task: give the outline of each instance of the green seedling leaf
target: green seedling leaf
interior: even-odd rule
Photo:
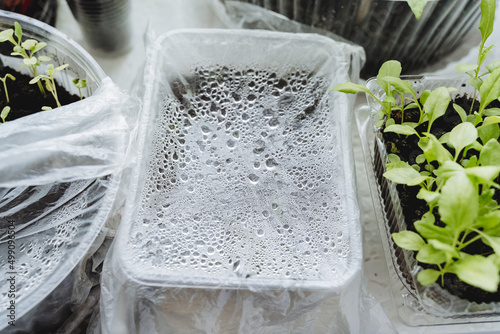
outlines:
[[[460,230],[467,226],[473,224],[478,216],[479,210],[479,198],[477,186],[475,186],[468,176],[463,173],[456,173],[446,181],[442,188],[441,195],[438,202],[438,211],[441,217],[442,221],[446,223],[452,230]]]
[[[500,67],[500,59],[498,59],[486,66],[487,70],[491,73],[492,72],[496,69]]]
[[[460,73],[465,73],[476,70],[478,66],[476,65],[478,64],[460,63],[457,66],[456,64],[455,70]]]
[[[454,263],[453,270],[460,280],[489,292],[496,292],[498,288],[498,284],[500,283],[500,277],[498,268],[492,260],[479,255],[470,255],[461,260]]]
[[[485,126],[481,126],[478,128],[479,138],[481,139],[482,143],[486,143],[490,140],[492,139],[497,140],[500,138],[500,128],[498,124],[492,124]]]
[[[483,115],[486,116],[500,116],[500,108],[488,108],[483,111]]]
[[[468,80],[468,81],[471,86],[478,90],[479,90],[483,83],[483,80],[479,78],[475,77],[473,77]]]
[[[421,271],[420,271],[417,276],[418,281],[424,286],[427,286],[432,284],[436,282],[441,275],[440,271],[437,271],[433,269],[425,269]]]
[[[35,47],[38,42],[36,40],[32,39],[28,39],[22,43],[21,44],[22,47],[27,50],[30,50]]]
[[[496,4],[496,0],[483,0],[480,5],[481,11],[481,17],[480,22],[478,27],[481,33],[483,44],[491,34],[493,31],[494,20]]]
[[[356,84],[349,82],[345,82],[347,83],[341,83],[337,85],[332,89],[343,93],[351,94],[364,93],[371,94],[370,90],[365,86],[364,85]]]
[[[431,162],[436,160],[441,165],[446,161],[453,160],[451,153],[441,144],[435,136],[429,133],[425,133],[426,137],[422,137],[419,141],[418,145],[423,151],[427,161]]]
[[[426,101],[429,96],[431,91],[429,90],[424,90],[421,94],[420,98],[420,102],[423,104],[425,104]]]
[[[425,7],[425,6],[429,0],[407,0],[407,2],[411,9],[417,19],[420,19],[421,16]]]
[[[497,211],[491,211],[484,214],[479,217],[475,225],[477,229],[482,228],[483,232],[491,236],[500,237],[500,224],[497,223],[500,221],[500,211],[496,210]]]
[[[466,122],[467,116],[467,114],[465,110],[460,106],[454,103],[453,102],[453,107],[455,111],[459,114],[460,117],[462,122]]]
[[[479,164],[482,166],[500,166],[500,143],[494,139],[490,139],[483,147],[479,155]]]
[[[22,38],[22,28],[20,24],[16,21],[14,24],[14,33],[18,40],[20,42]]]
[[[35,46],[33,50],[32,49],[32,54],[33,54],[39,51],[45,47],[48,44],[44,42],[38,42]],[[51,59],[48,57],[47,57],[47,58]]]
[[[44,111],[52,110],[52,107],[48,106],[43,106],[41,109]]]
[[[437,169],[434,172],[436,175],[444,180],[447,180],[458,173],[465,174],[465,171],[463,167],[459,164],[454,161],[450,160],[446,161]]]
[[[46,56],[39,56],[38,59],[41,62],[45,62],[53,60],[50,57]]]
[[[405,93],[410,94],[414,94],[412,83],[408,81],[403,80],[398,77],[389,76],[385,76],[384,78],[383,76],[383,81],[387,82],[390,84],[399,91]]]
[[[471,123],[465,122],[466,123],[461,123],[454,127],[450,132],[448,144],[456,150],[456,155],[466,147],[474,143],[478,137],[478,132],[475,126]]]
[[[398,124],[394,124],[385,128],[384,132],[393,132],[399,134],[408,136],[411,135],[417,135],[418,137],[418,132],[412,127],[408,125],[402,124],[404,125]]]
[[[4,42],[12,39],[13,33],[13,29],[8,29],[1,32],[0,33],[0,42]]]
[[[443,251],[436,249],[433,245],[429,244],[427,244],[421,248],[418,252],[416,257],[417,261],[424,263],[431,264],[439,264],[443,263],[447,261],[447,257],[445,253]]]
[[[481,237],[483,241],[493,249],[495,253],[500,255],[500,237],[496,237],[490,236],[489,235],[478,230],[477,231],[477,232]]]
[[[419,164],[423,164],[426,160],[425,155],[423,154],[419,154],[416,158],[416,162]]]
[[[496,124],[500,123],[500,116],[490,116],[484,119],[482,126],[486,126],[492,124]]]
[[[419,184],[427,179],[427,177],[423,176],[411,166],[405,162],[400,161],[391,169],[386,171],[383,176],[395,183],[398,184],[414,185]]]
[[[479,90],[481,98],[480,107],[478,113],[481,115],[484,109],[493,101],[499,98],[500,94],[500,67],[491,73],[484,81]]]
[[[453,246],[453,242],[443,242],[439,240],[435,239],[431,239],[427,241],[429,242],[428,243],[432,245],[434,248],[443,252],[447,255],[447,259],[456,258],[460,257],[460,255],[456,248]]]
[[[440,193],[436,191],[431,191],[424,188],[421,188],[418,193],[416,198],[424,200],[430,205],[436,203],[439,198]]]
[[[440,87],[435,90],[431,92],[429,96],[426,100],[424,106],[425,113],[428,115],[429,121],[429,125],[428,129],[430,129],[434,121],[439,117],[445,114],[447,108],[450,102],[450,96],[446,87]]]
[[[427,244],[425,242],[417,233],[410,231],[403,231],[391,234],[395,243],[401,248],[413,251],[418,251]]]
[[[35,65],[37,64],[37,58],[35,57],[30,57],[32,58],[27,58],[23,59],[23,63],[28,66]]]
[[[500,165],[496,166],[481,166],[473,167],[465,169],[466,174],[471,178],[475,180],[479,183],[488,185],[492,183],[495,178],[497,177],[500,172]]]
[[[379,70],[377,77],[377,84],[389,95],[391,85],[383,78],[390,77],[400,77],[402,69],[400,62],[395,60],[390,60],[383,63]]]
[[[0,117],[3,123],[5,123],[6,119],[7,118],[9,113],[10,113],[11,109],[9,106],[5,106],[0,113]]]
[[[61,65],[57,67],[53,70],[58,71],[59,71],[63,70],[69,66],[69,64],[64,64],[62,65]]]
[[[437,240],[445,244],[453,244],[454,240],[453,233],[450,229],[436,226],[431,218],[424,216],[426,215],[434,217],[429,212],[424,215],[421,220],[415,222],[415,227],[420,235],[428,240]]]

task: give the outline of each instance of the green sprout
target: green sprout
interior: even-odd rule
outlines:
[[[8,73],[2,78],[0,78],[0,81],[2,81],[6,98],[7,103],[9,103],[10,102],[8,93],[7,84],[6,85],[7,78],[12,79],[10,80],[14,81],[17,79],[14,76]]]
[[[8,29],[0,32],[0,42],[8,41],[13,44],[13,52],[10,54],[14,56],[19,56],[23,58],[23,65],[28,67],[33,77],[38,77],[38,72],[37,68],[39,67],[41,62],[51,61],[51,58],[47,56],[40,56],[36,57],[35,54],[47,45],[45,42],[39,42],[33,39],[26,39],[23,43],[22,38],[22,27],[18,22],[14,22],[14,29]],[[45,95],[45,90],[40,82],[38,85],[41,92]]]
[[[6,119],[11,110],[12,109],[8,106],[5,106],[0,113],[0,118],[2,121],[2,123],[5,123],[6,121]]]
[[[57,72],[63,70],[69,66],[68,64],[64,64],[54,68],[54,64],[48,64],[47,67],[47,75],[42,74],[37,76],[31,80],[30,81],[29,83],[32,84],[37,83],[41,81],[44,81],[47,89],[53,96],[56,102],[57,106],[58,107],[62,106],[61,105],[58,99],[57,91],[55,82],[54,77]]]
[[[87,86],[86,79],[80,79],[76,78],[72,80],[74,87],[78,88],[79,92],[80,100],[82,100],[83,99],[81,89],[86,88]]]

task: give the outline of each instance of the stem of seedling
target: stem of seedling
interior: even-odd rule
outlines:
[[[14,76],[8,73],[2,78],[0,78],[0,80],[1,82],[2,80],[5,93],[7,103],[9,103],[10,102],[8,93],[7,84],[6,85],[7,78],[9,78],[13,81],[17,80],[16,79]]]

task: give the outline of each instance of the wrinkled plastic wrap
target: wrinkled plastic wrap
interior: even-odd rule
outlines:
[[[308,333],[335,333],[386,332],[391,327],[381,318],[369,317],[371,304],[363,299],[361,230],[355,193],[350,129],[353,101],[351,97],[330,90],[336,83],[357,79],[349,69],[363,58],[362,51],[317,35],[240,30],[182,30],[163,35],[149,47],[144,79],[145,90],[138,139],[138,162],[133,171],[122,222],[103,269],[100,322],[102,333]]]
[[[105,78],[93,95],[81,101],[55,109],[41,112],[0,125],[0,267],[3,275],[0,285],[1,324],[2,332],[27,331],[53,332],[55,328],[51,327],[67,318],[75,306],[86,300],[93,283],[88,276],[95,268],[87,260],[99,249],[106,235],[105,221],[110,217],[120,183],[121,172],[128,164],[130,160],[127,154],[139,107],[136,101],[121,91],[109,78]],[[15,315],[15,327],[8,324],[11,315]],[[15,304],[15,312],[6,307]]]

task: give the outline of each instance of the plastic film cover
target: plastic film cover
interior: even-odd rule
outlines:
[[[312,332],[358,332],[366,323],[360,319],[360,306],[362,256],[361,231],[355,193],[350,128],[353,99],[330,90],[338,83],[358,79],[349,75],[349,67],[363,55],[341,43],[313,34],[293,34],[264,31],[225,30],[182,30],[163,35],[149,47],[144,79],[145,91],[138,140],[138,161],[133,171],[122,223],[103,270],[101,306],[102,333],[222,332],[297,333]]]

